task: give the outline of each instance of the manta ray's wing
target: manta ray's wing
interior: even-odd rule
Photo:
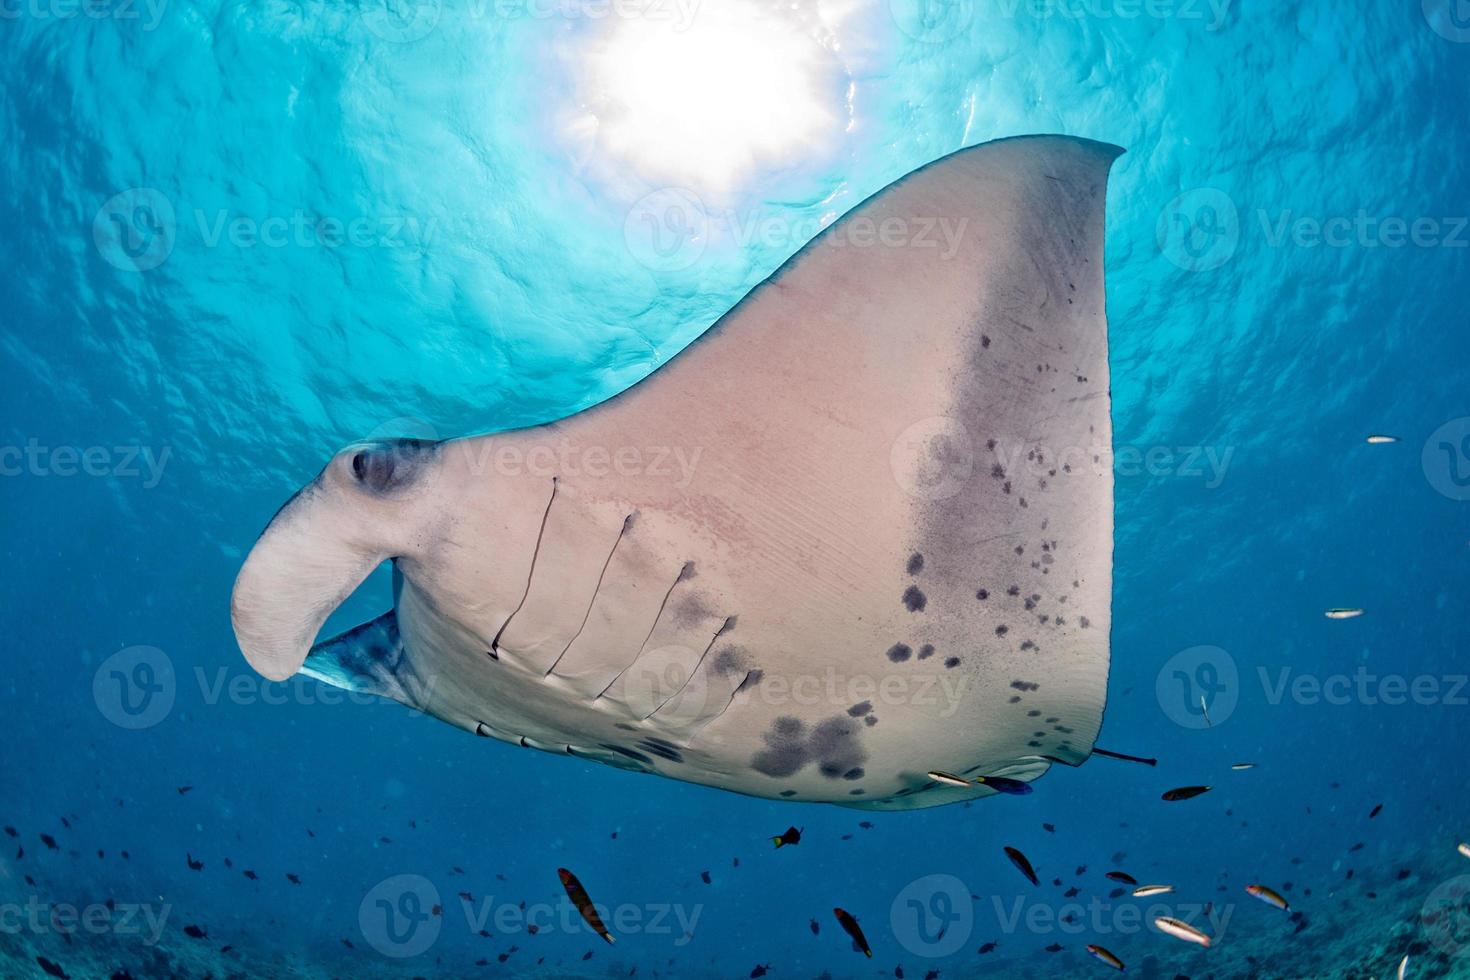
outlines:
[[[270,677],[294,672],[327,614],[383,558],[398,557],[406,577],[398,619],[447,683],[427,709],[475,731],[485,721],[532,744],[579,746],[594,732],[652,731],[679,761],[660,772],[761,795],[906,805],[904,794],[967,794],[927,785],[926,771],[1036,774],[1050,762],[1086,759],[1100,724],[1108,672],[1112,541],[1111,437],[1102,261],[1104,187],[1117,147],[1064,137],[1023,137],[963,150],[901,179],[836,222],[671,363],[617,397],[557,424],[444,444],[380,466],[376,449],[342,455],[272,522],[243,569],[235,592],[235,628],[248,659]],[[805,706],[775,696],[772,681],[814,677],[913,682],[924,677],[956,683],[959,694],[938,703],[833,697]],[[681,684],[671,692],[639,682],[651,662]],[[619,466],[627,450],[639,450],[642,466]]]

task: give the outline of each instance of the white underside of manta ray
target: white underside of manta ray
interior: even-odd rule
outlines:
[[[346,449],[274,516],[242,568],[231,599],[234,629],[247,661],[271,680],[301,672],[337,686],[393,698],[477,735],[762,797],[885,809],[921,808],[992,794],[991,788],[935,782],[929,771],[1033,780],[1055,762],[1076,766],[1090,756],[1103,712],[1108,671],[1113,530],[1109,381],[1102,259],[1105,187],[1116,146],[1046,135],[997,141],[957,152],[898,180],[828,228],[670,363],[619,396],[554,424],[438,443],[391,441]],[[313,648],[326,617],[385,559],[395,563],[393,611]],[[952,243],[933,231],[942,220],[959,233]]]

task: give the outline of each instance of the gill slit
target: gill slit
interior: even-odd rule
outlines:
[[[630,528],[635,515],[631,513],[626,516],[619,534],[608,554],[603,564],[593,593],[578,629],[567,642],[563,650],[546,670],[544,676],[550,676],[560,662],[583,631],[590,617],[590,613],[594,605],[602,583],[619,544]]]
[[[551,493],[542,518],[533,552],[530,570],[528,572],[525,589],[519,602],[497,631],[487,652],[493,659],[499,660],[498,652],[500,639],[515,615],[521,610],[528,596],[534,576],[534,572],[548,521],[550,510],[555,499],[557,487],[557,478],[553,476]]]
[[[682,684],[645,716],[641,720],[646,721],[674,699],[680,695],[697,674],[705,659],[715,643],[720,637],[730,630],[735,621],[735,617],[731,616],[726,619],[715,633]]]
[[[686,561],[674,582],[667,591],[660,605],[654,620],[648,632],[633,659],[623,668],[616,675],[593,700],[601,699],[634,664],[638,661],[652,636],[674,590],[678,585],[692,570],[693,562]]]

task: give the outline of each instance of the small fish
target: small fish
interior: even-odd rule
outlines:
[[[1209,791],[1213,787],[1207,786],[1190,786],[1171,789],[1162,794],[1161,799],[1165,801],[1181,801],[1191,799]]]
[[[975,781],[1001,793],[1012,795],[1026,795],[1033,792],[1033,787],[1027,782],[1000,776],[978,776]]]
[[[1125,966],[1121,959],[1104,947],[1094,944],[1089,944],[1085,947],[1089,953],[1102,962],[1119,971],[1125,971]]]
[[[601,920],[586,891],[575,875],[566,868],[558,868],[558,875],[561,882],[573,904],[588,924],[605,940],[611,945],[616,942]]]
[[[749,976],[752,980],[766,975],[769,970],[769,964],[765,965],[757,965],[750,971]]]
[[[1207,727],[1212,727],[1212,722],[1210,719],[1208,714],[1206,700],[1203,694],[1201,695],[1200,700],[1201,711]]]
[[[1369,812],[1369,819],[1375,818],[1383,811],[1383,804],[1378,804]]]
[[[1058,943],[1054,943],[1044,947],[1045,951],[1052,953],[1056,953],[1062,951],[1064,947]]]
[[[870,822],[865,820],[859,822],[858,826],[863,829],[871,829],[875,826]]]
[[[1255,768],[1256,763],[1237,763],[1232,765],[1231,769],[1235,771],[1240,771],[1249,770]]]
[[[1045,831],[1049,833],[1055,833],[1056,828],[1054,824],[1050,823],[1043,823],[1042,826]]]
[[[1132,893],[1133,897],[1149,897],[1154,895],[1171,893],[1175,890],[1173,885],[1156,884],[1154,885],[1147,885],[1136,887]]]
[[[46,974],[59,980],[69,980],[69,976],[59,964],[44,957],[40,956],[36,956],[36,962]]]
[[[176,788],[179,795],[185,795],[191,791],[194,787],[191,785],[187,785]]]
[[[1175,918],[1164,916],[1155,918],[1155,926],[1161,931],[1178,939],[1200,945],[1207,948],[1211,945],[1210,937],[1187,923]]]
[[[814,918],[810,920],[809,926],[813,935],[819,935],[820,931],[820,927],[818,921]]]
[[[1348,607],[1340,607],[1326,610],[1325,615],[1328,619],[1341,620],[1355,618],[1364,614],[1363,608]]]
[[[1400,441],[1399,437],[1385,434],[1372,434],[1366,437],[1366,443],[1372,445],[1393,444]]]
[[[1460,843],[1457,847],[1457,851],[1463,856],[1470,860],[1470,844],[1464,843]]]
[[[802,831],[793,826],[784,831],[780,836],[776,836],[771,838],[775,848],[779,849],[783,846],[799,844],[801,840]]]
[[[1290,910],[1287,900],[1276,891],[1266,886],[1257,884],[1246,885],[1245,891],[1252,896],[1285,912]]]
[[[1405,980],[1406,973],[1409,956],[1406,954],[1401,961],[1397,970],[1397,980]]]
[[[1064,898],[1072,898],[1080,894],[1080,889],[1075,886],[1071,886],[1064,894]]]
[[[5,826],[4,831],[6,835],[12,838],[16,838],[18,836],[18,832],[13,826]]]
[[[294,885],[301,885],[302,883],[298,875],[294,873],[286,873],[285,876],[288,880],[288,881]]]
[[[983,955],[992,952],[996,949],[998,944],[993,941],[985,943],[977,949],[977,953]]]
[[[204,866],[203,862],[193,859],[191,855],[186,852],[186,863],[188,868],[193,871],[198,871],[202,870]]]
[[[1153,767],[1157,766],[1157,759],[1136,756],[1112,751],[1094,746],[1093,750],[1093,754],[1124,761],[1129,761],[1146,765]]]
[[[183,932],[190,937],[199,940],[203,940],[208,938],[206,931],[197,925],[191,924],[183,928]]]
[[[39,834],[39,838],[46,848],[53,851],[58,850],[58,845],[56,840],[50,835],[42,833],[43,834]]]
[[[1011,846],[1005,846],[1004,851],[1015,867],[1022,872],[1033,885],[1039,885],[1039,879],[1031,863],[1021,851]]]
[[[1110,871],[1104,876],[1108,879],[1129,885],[1137,885],[1137,880],[1132,876],[1125,872],[1119,871]]]
[[[946,771],[928,771],[929,778],[939,783],[957,787],[968,787],[972,785],[970,781],[962,777],[951,774]]]
[[[834,915],[839,923],[852,940],[856,949],[864,954],[868,959],[872,957],[871,949],[857,920],[849,913],[837,906],[833,911]]]
[[[707,870],[701,872],[700,878],[704,884],[712,884],[712,880],[711,873]]]
[[[243,876],[252,881],[258,880],[258,875],[252,870],[247,870],[243,872]]]

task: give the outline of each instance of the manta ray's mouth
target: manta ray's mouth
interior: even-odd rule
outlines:
[[[333,458],[317,479],[278,511],[253,548],[236,581],[231,601],[231,617],[240,647],[250,665],[269,680],[286,680],[300,669],[327,617],[384,561],[409,552],[424,495],[408,492],[431,471],[438,444],[419,440],[396,440],[352,447]]]

